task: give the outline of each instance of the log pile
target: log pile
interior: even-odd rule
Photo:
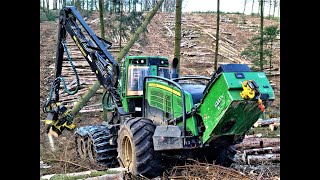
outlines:
[[[260,119],[252,126],[256,128],[257,127],[269,127],[270,130],[273,131],[277,129],[280,125],[280,118],[270,118],[272,119],[268,119],[264,120]]]
[[[235,146],[237,150],[237,160],[239,160],[244,163],[249,165],[254,164],[260,163],[268,161],[275,162],[280,162],[280,138],[264,138],[248,137],[244,139],[242,143],[238,144]]]

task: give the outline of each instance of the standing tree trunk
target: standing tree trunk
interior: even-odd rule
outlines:
[[[143,1],[145,2],[144,5],[144,11],[145,11],[149,10],[148,5],[148,0]]]
[[[132,11],[131,10],[131,4],[132,0],[129,0],[128,3],[128,12]]]
[[[274,4],[273,15],[272,15],[274,19],[275,10],[277,6],[277,0],[274,0]]]
[[[280,0],[278,2],[278,15],[280,18]]]
[[[271,17],[271,4],[272,6],[271,1],[273,0],[269,0],[269,20]]]
[[[49,13],[49,0],[46,0],[47,10]]]
[[[140,0],[140,7],[141,13],[143,10],[143,2],[144,1]]]
[[[261,4],[261,0],[258,0],[259,3],[258,8],[258,13],[256,14],[260,15]]]
[[[119,32],[119,49],[120,47],[119,52],[120,52],[122,47],[120,46],[122,46],[121,41],[122,43],[122,28],[123,14],[123,4],[122,0],[120,0],[120,7],[121,5],[120,12],[120,17]]]
[[[251,15],[252,13],[253,15],[254,2],[256,0],[253,0],[252,5]]]
[[[264,5],[263,0],[261,0],[260,3],[261,13],[260,18],[261,22],[260,29],[260,71],[263,71],[263,58],[264,60],[263,55],[263,24],[264,18],[263,14],[265,13],[263,13],[264,7],[263,9]]]
[[[136,12],[136,8],[137,0],[133,0],[133,11]]]
[[[101,37],[101,38],[105,39],[105,35],[104,22],[103,13],[104,15],[103,0],[99,0],[99,11],[100,23]]]
[[[45,0],[42,0],[43,10],[44,13],[45,11]]]
[[[109,10],[109,1],[107,0],[105,2],[105,9],[107,13]]]
[[[91,13],[93,10],[93,0],[91,0],[90,9]]]
[[[57,0],[53,0],[53,10],[57,10]]]
[[[217,71],[217,67],[218,55],[219,39],[219,32],[220,16],[220,9],[219,11],[220,5],[220,0],[217,0],[217,21],[216,36],[216,40],[215,53],[214,66],[214,70]]]
[[[272,53],[269,58],[269,73],[271,76],[272,61],[271,63],[272,57]],[[270,48],[272,51],[273,44],[273,40],[271,40]]]
[[[178,64],[176,68],[178,75],[180,72],[180,58],[181,34],[181,13],[182,0],[176,0],[176,12],[175,29],[175,36],[174,53],[174,59],[175,57],[178,61]]]
[[[66,5],[66,0],[63,0],[63,7],[67,6]]]
[[[247,0],[245,0],[244,3],[244,7],[243,14],[245,14],[245,11]]]
[[[76,0],[75,4],[76,8],[80,13],[81,11],[81,4],[80,0]]]
[[[88,18],[89,16],[89,0],[86,1],[87,8],[86,6],[86,10],[87,14],[86,12]]]

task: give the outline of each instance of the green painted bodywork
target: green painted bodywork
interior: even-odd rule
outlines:
[[[121,70],[119,80],[118,79],[119,84],[118,89],[118,93],[120,96],[123,108],[125,109],[123,110],[127,112],[129,111],[128,106],[128,99],[133,98],[140,98],[142,101],[143,96],[141,95],[133,95],[129,96],[127,95],[128,71],[128,67],[134,63],[130,62],[133,60],[144,59],[145,64],[134,64],[138,66],[140,66],[138,65],[145,66],[148,64],[149,59],[157,58],[158,59],[168,61],[168,59],[167,57],[159,56],[126,56],[122,65],[121,66]],[[155,65],[151,65],[150,68],[150,74],[148,75],[152,75],[157,76],[157,66]]]
[[[234,73],[222,73],[214,83],[209,86],[201,104],[199,107],[197,112],[202,118],[206,129],[202,138],[203,143],[208,142],[219,136],[226,135],[241,135],[248,131],[252,125],[256,122],[262,113],[258,106],[257,99],[245,100],[240,96],[240,92],[243,90],[242,86],[242,82],[246,80],[254,80],[258,84],[260,93],[265,93],[269,95],[266,105],[274,100],[274,92],[264,72],[243,72],[245,78],[241,79],[237,79]],[[236,123],[229,129],[224,132],[223,128],[229,121],[233,121]]]
[[[219,75],[215,81],[208,83],[201,100],[197,105],[193,103],[192,95],[186,90],[184,90],[185,96],[186,114],[190,113],[193,108],[195,114],[188,115],[186,119],[186,130],[195,136],[199,136],[204,144],[212,141],[220,136],[231,135],[242,135],[249,130],[262,114],[258,104],[257,98],[246,100],[241,97],[239,93],[243,91],[242,82],[246,80],[254,80],[259,87],[259,92],[265,95],[268,94],[268,98],[262,100],[266,108],[275,98],[273,90],[264,72],[243,72],[244,78],[237,78],[233,72],[224,72]],[[169,85],[167,82],[150,78],[145,85],[145,95],[146,101],[151,108],[149,113],[154,113],[151,119],[159,124],[166,123],[171,120],[176,120],[174,124],[178,126],[183,126],[182,115],[182,94],[180,90],[173,85]],[[145,64],[134,64],[134,66],[146,66],[150,67],[148,75],[159,76],[158,71],[158,65],[148,64],[149,60],[153,58],[168,61],[167,57],[151,56],[127,56],[121,68],[121,74],[119,80],[118,92],[120,96],[124,110],[128,113],[128,100],[132,98],[137,98],[142,100],[143,95],[127,95],[128,73],[129,66],[133,66],[133,60],[144,59]],[[205,129],[202,133],[197,126],[203,122]]]
[[[164,112],[172,114],[174,119],[182,116],[182,96],[181,91],[177,88],[173,86],[169,86],[166,82],[153,81],[150,81],[146,82],[146,99],[150,106],[153,107],[157,108],[163,111]],[[193,135],[198,136],[197,123],[196,118],[192,116],[188,118],[187,117],[186,126],[187,131],[190,131]],[[186,113],[190,112],[192,107],[194,106],[191,94],[185,91],[185,95]],[[162,88],[150,86],[150,84],[157,84],[157,85],[162,87]],[[183,125],[182,121],[177,123],[178,126],[183,126]],[[179,95],[171,92],[171,90],[175,91],[175,92],[181,94]]]

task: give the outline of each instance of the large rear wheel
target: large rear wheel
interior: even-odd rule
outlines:
[[[151,120],[144,118],[133,118],[126,121],[119,131],[118,138],[118,151],[120,164],[125,168],[128,168],[131,173],[135,175],[141,174],[146,177],[151,178],[159,176],[162,174],[162,168],[160,159],[158,155],[154,150],[153,145],[153,141],[152,137],[154,133],[156,127]]]

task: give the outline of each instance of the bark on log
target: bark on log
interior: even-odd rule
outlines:
[[[280,146],[280,138],[245,138],[242,143],[237,144],[235,145],[236,149],[240,150],[256,148],[271,147]]]
[[[280,123],[274,123],[269,125],[269,129],[272,131],[277,130],[277,129],[280,125]]]
[[[263,127],[271,125],[269,124],[280,123],[280,118],[271,118],[273,119],[262,120],[260,119],[252,126],[257,127]]]
[[[279,154],[280,152],[280,146],[275,146],[277,147],[268,147],[264,148],[248,149],[244,150],[242,154],[242,161],[246,163],[247,163],[247,157],[250,155],[267,154]]]
[[[280,154],[265,154],[263,155],[249,155],[247,158],[248,163],[249,165],[253,164],[258,163],[269,161],[276,162],[280,162]]]

